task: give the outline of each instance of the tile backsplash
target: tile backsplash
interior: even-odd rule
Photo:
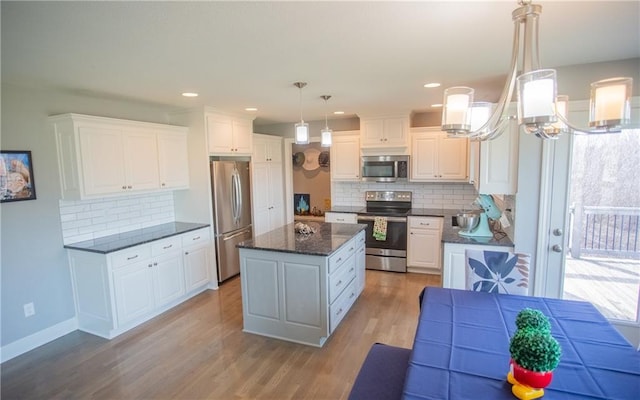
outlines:
[[[365,191],[377,190],[402,191],[412,191],[412,206],[415,208],[432,208],[459,209],[464,206],[468,206],[477,198],[477,192],[472,184],[462,183],[390,183],[388,184],[376,183],[342,182],[332,182],[332,206],[351,206],[356,207],[360,206],[365,207]]]
[[[175,221],[173,192],[158,193],[142,194],[126,196],[75,201],[59,200],[59,206],[63,237],[63,244],[68,244],[124,232]]]

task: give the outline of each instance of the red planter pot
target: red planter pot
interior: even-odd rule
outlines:
[[[513,371],[513,375],[516,380],[520,383],[537,389],[547,387],[551,383],[553,375],[553,371],[541,372],[537,372],[525,369],[520,366],[514,361],[512,360]]]

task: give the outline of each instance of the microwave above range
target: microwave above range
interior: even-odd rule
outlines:
[[[409,155],[395,155],[393,156],[363,156],[361,160],[361,177],[363,181],[382,182],[407,182],[409,175]]]

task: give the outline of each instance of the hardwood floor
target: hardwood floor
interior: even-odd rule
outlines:
[[[1,367],[1,399],[83,399],[87,398],[112,399],[345,399],[370,346],[376,342],[411,348],[419,312],[418,295],[424,286],[440,286],[440,275],[402,274],[367,270],[367,282],[365,290],[336,331],[321,349],[259,336],[242,332],[242,308],[239,279],[235,278],[225,283],[216,291],[207,291],[142,325],[110,341],[77,331],[6,362]]]

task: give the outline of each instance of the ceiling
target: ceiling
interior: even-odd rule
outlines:
[[[342,110],[348,116],[430,111],[430,104],[441,102],[444,87],[466,85],[476,87],[476,99],[496,101],[509,64],[513,25],[510,14],[517,6],[517,1],[315,2],[184,2],[9,2],[2,0],[2,82],[63,90],[101,97],[149,102],[179,108],[206,105],[226,111],[245,113],[245,107],[257,107],[255,124],[293,122],[300,118],[300,92],[293,84],[296,80],[309,83],[302,91],[302,115],[306,121],[323,120],[325,113]],[[544,8],[540,19],[540,58],[546,68],[640,57],[640,1],[539,1]],[[439,89],[425,89],[423,85],[434,80],[443,84]],[[200,97],[190,99],[180,96],[183,91],[198,92]],[[333,96],[325,106],[322,95]]]

